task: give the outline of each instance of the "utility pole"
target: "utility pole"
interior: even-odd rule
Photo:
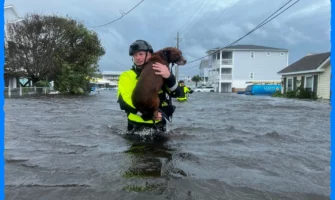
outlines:
[[[175,74],[176,80],[178,83],[179,79],[179,67],[178,64],[175,68]],[[177,42],[176,48],[179,49],[179,40],[180,40],[179,36],[179,32],[177,32],[177,38],[174,38],[178,41]]]

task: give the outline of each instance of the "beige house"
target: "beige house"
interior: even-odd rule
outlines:
[[[309,54],[278,72],[278,74],[282,76],[283,82],[283,93],[293,90],[302,85],[306,89],[308,89],[316,93],[318,98],[326,99],[330,99],[331,91],[330,87],[331,71],[330,56],[330,52],[324,52],[326,53],[313,54]]]

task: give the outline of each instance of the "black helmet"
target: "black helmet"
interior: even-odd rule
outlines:
[[[181,80],[180,79],[179,84],[184,83],[184,82],[185,81]]]
[[[143,40],[137,40],[131,44],[129,50],[129,55],[132,56],[133,56],[133,54],[137,51],[150,51],[148,52],[153,53],[153,50],[151,45],[147,42]]]

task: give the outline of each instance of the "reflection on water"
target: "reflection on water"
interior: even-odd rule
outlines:
[[[170,162],[172,157],[172,149],[167,148],[163,143],[136,142],[132,142],[130,148],[124,152],[131,156],[132,164],[130,168],[125,172],[124,177],[160,177],[161,175],[162,167],[163,163]]]

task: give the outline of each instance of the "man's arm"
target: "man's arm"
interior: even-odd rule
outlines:
[[[177,81],[176,80],[175,76],[171,73],[169,77],[165,79],[164,78],[164,83],[168,88],[168,92],[171,97],[179,97],[181,95],[180,88],[180,87]]]
[[[188,91],[191,95],[194,91],[189,87],[186,88],[190,91]]]
[[[168,90],[168,94],[172,97],[179,97],[181,92],[180,93],[180,89],[179,85],[176,80],[175,76],[171,73],[170,72],[168,66],[164,65],[160,63],[157,62],[153,64],[153,69],[156,70],[155,74],[160,75],[164,78],[164,85],[167,86]]]

